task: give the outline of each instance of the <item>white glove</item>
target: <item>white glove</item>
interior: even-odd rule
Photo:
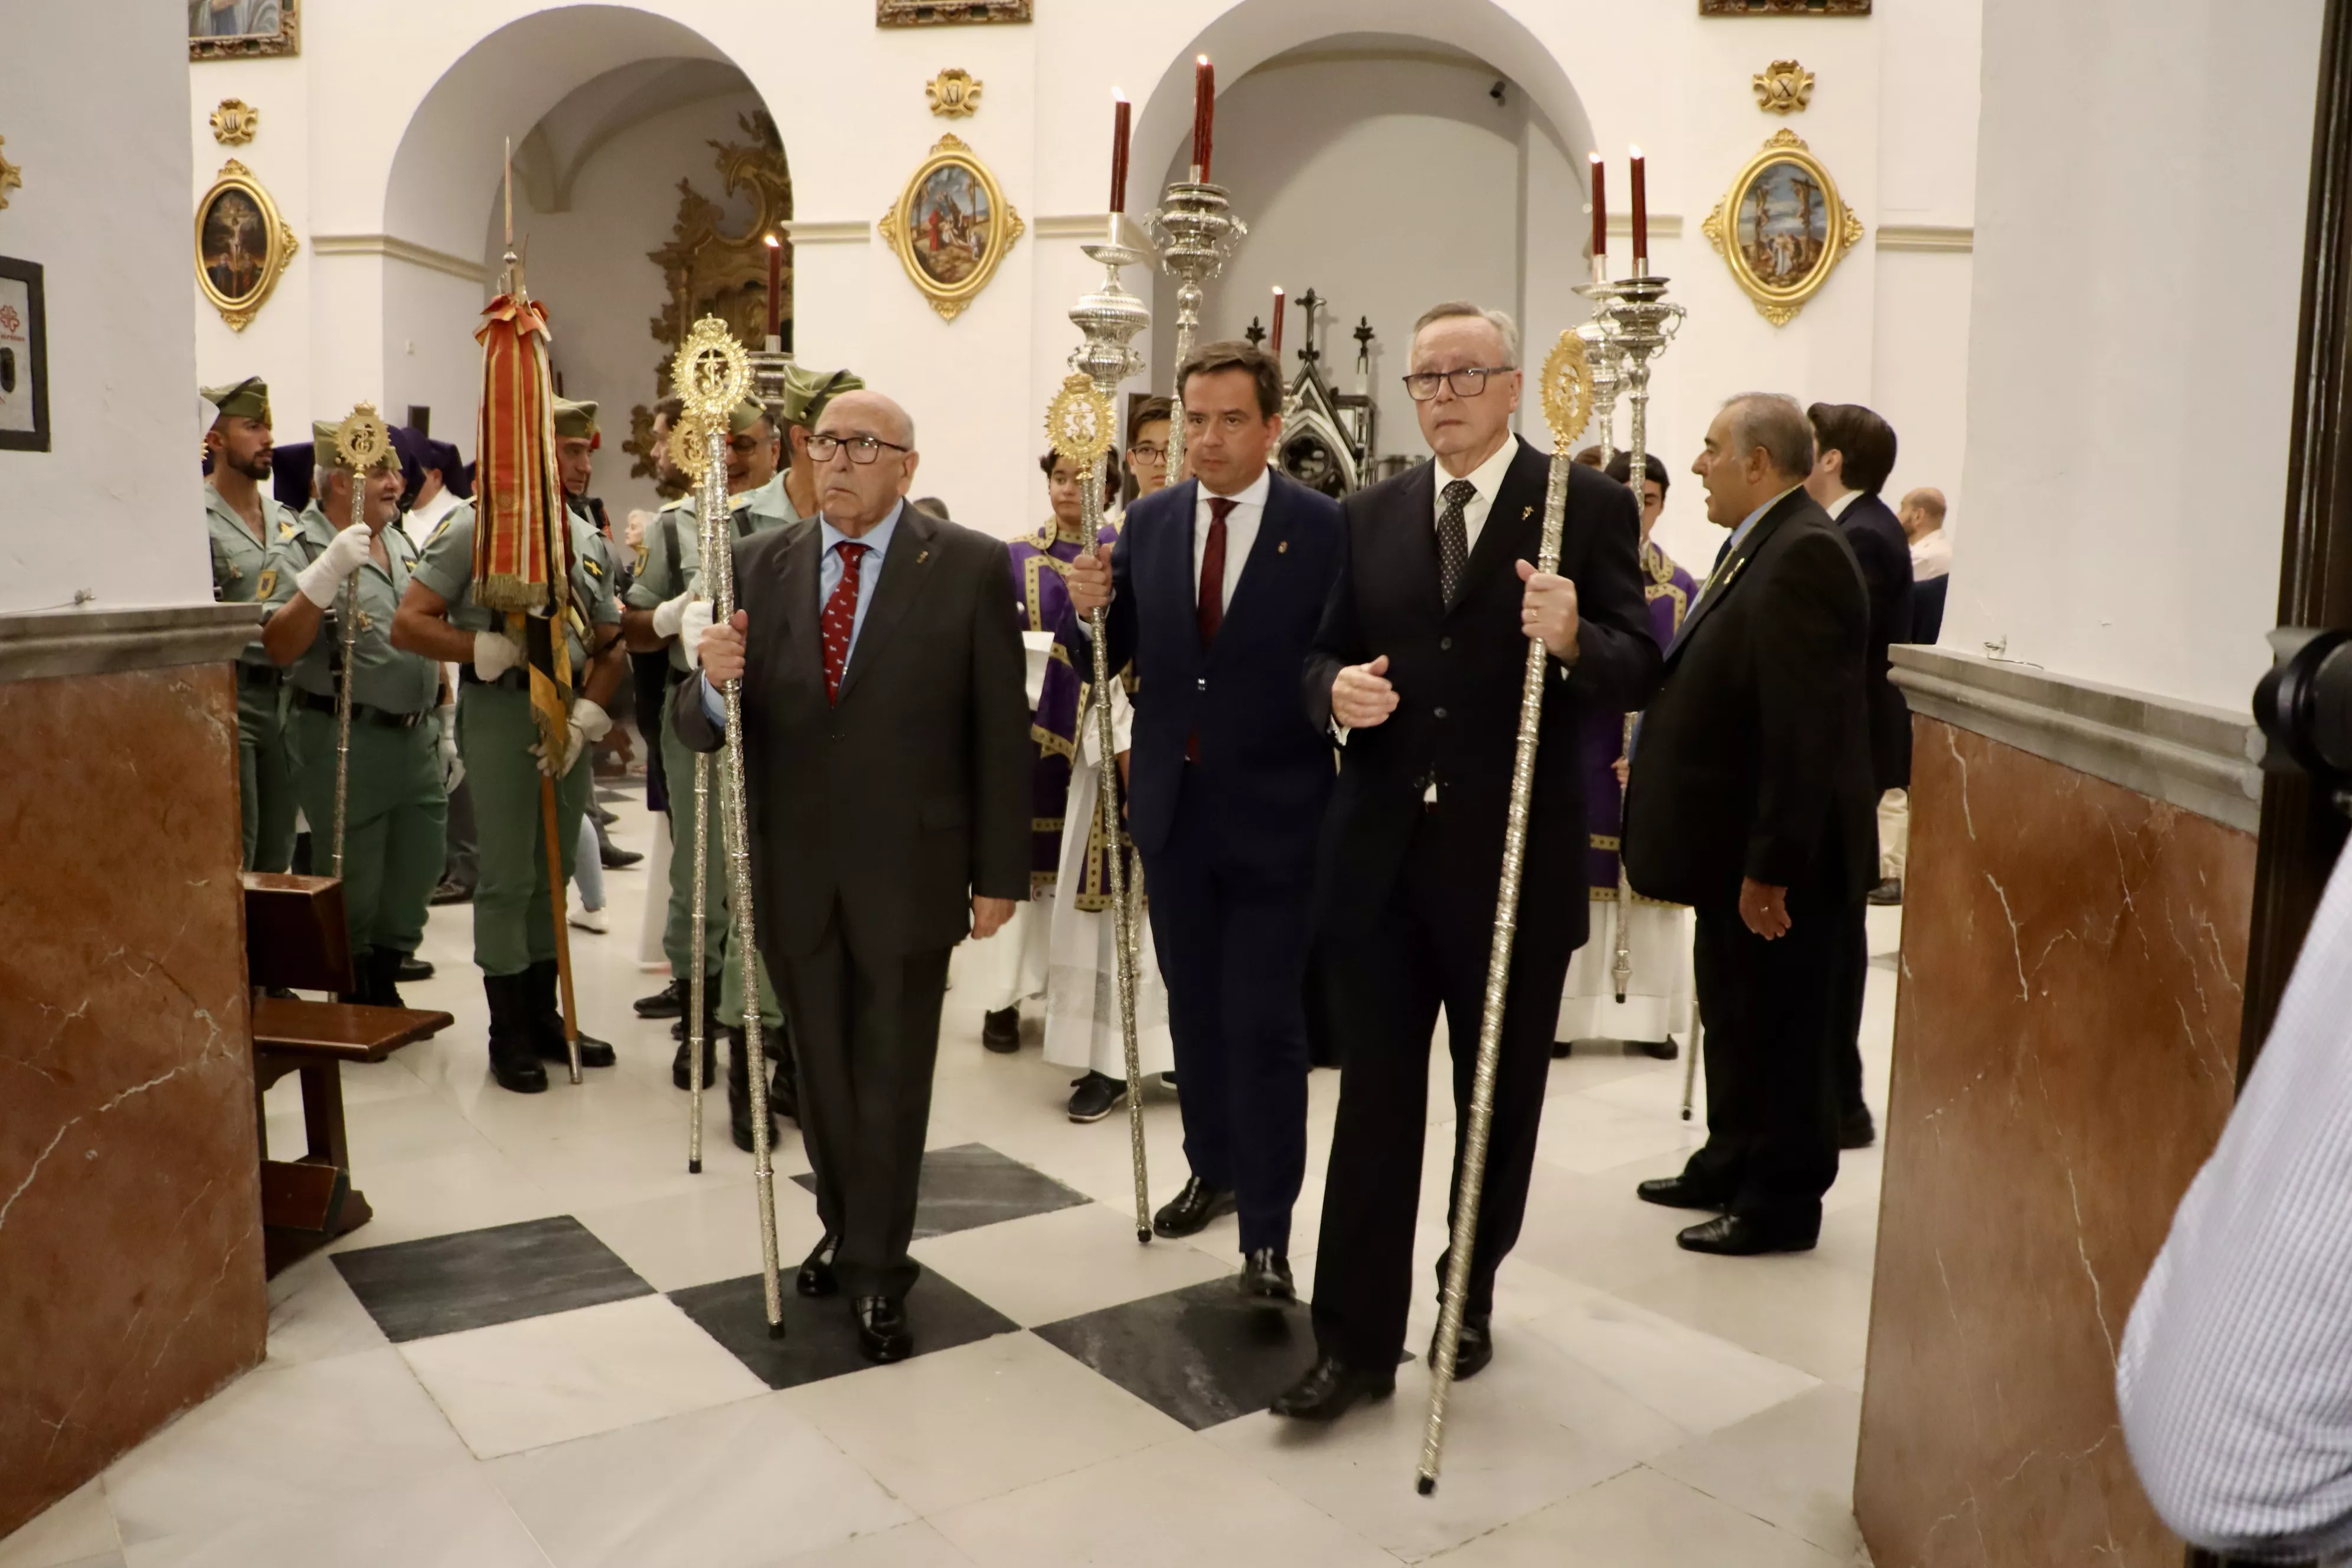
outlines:
[[[454,703],[436,709],[436,719],[439,724],[439,753],[443,766],[445,792],[454,792],[463,781],[465,770],[456,736],[456,710]]]
[[[537,761],[540,771],[551,778],[561,780],[568,774],[577,761],[584,746],[602,737],[611,727],[610,718],[598,704],[583,698],[576,702],[570,716],[561,756],[551,763],[543,742],[530,747],[530,753]]]
[[[504,673],[521,665],[523,658],[522,651],[512,639],[500,633],[490,631],[476,633],[473,663],[478,676],[485,681],[494,681]]]
[[[340,531],[317,559],[296,574],[297,586],[306,598],[322,610],[331,608],[340,585],[368,558],[373,534],[365,523],[351,525]]]
[[[651,624],[656,635],[664,639],[677,637],[679,634],[684,617],[695,595],[689,591],[660,605],[652,612]],[[707,626],[709,623],[707,613],[703,624]]]
[[[713,624],[712,608],[709,601],[697,598],[685,606],[677,633],[684,659],[688,669],[699,669],[699,640]]]

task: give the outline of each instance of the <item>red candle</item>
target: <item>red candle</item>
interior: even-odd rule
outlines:
[[[1214,68],[1204,54],[1196,58],[1196,96],[1192,161],[1195,181],[1205,182],[1211,178],[1214,92]]]
[[[1278,366],[1282,351],[1286,308],[1286,294],[1282,287],[1277,285],[1273,288],[1271,320],[1271,353]]]
[[[1648,277],[1646,179],[1645,159],[1639,147],[1632,148],[1632,206],[1633,248],[1635,260],[1635,276]]]
[[[781,335],[781,241],[772,233],[765,237],[767,250],[767,294],[766,335],[770,340],[779,340]]]
[[[1128,175],[1128,164],[1130,133],[1130,103],[1124,94],[1115,90],[1115,112],[1109,211],[1114,214],[1123,213]]]
[[[1596,261],[1605,257],[1607,249],[1607,228],[1605,194],[1605,163],[1598,153],[1590,154],[1591,227],[1591,247],[1592,256]]]

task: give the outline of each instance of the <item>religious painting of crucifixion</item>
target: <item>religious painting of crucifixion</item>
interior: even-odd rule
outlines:
[[[1863,237],[1862,221],[1841,199],[1831,174],[1793,132],[1783,129],[1743,168],[1702,229],[1726,260],[1739,286],[1775,326],[1787,324],[1825,284],[1847,251]]]

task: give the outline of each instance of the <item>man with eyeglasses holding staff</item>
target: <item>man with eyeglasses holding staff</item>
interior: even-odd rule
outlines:
[[[729,625],[713,626],[706,600],[686,607],[679,639],[705,675],[675,700],[672,725],[691,750],[712,752],[725,741],[720,686],[739,676],[757,941],[792,1016],[803,1129],[825,1232],[796,1278],[803,1296],[849,1295],[862,1353],[876,1363],[901,1360],[913,1349],[904,1299],[921,1271],[908,1256],[950,952],[960,940],[994,935],[1029,889],[1032,805],[1024,655],[1008,595],[1005,544],[905,504],[919,461],[911,419],[893,400],[862,389],[834,397],[806,441],[820,515],[740,541],[735,549],[736,610]]]
[[[1587,938],[1580,738],[1587,702],[1618,713],[1644,706],[1663,668],[1638,575],[1639,513],[1632,492],[1591,468],[1571,467],[1558,572],[1537,572],[1549,459],[1510,430],[1523,392],[1517,328],[1507,314],[1453,301],[1432,308],[1416,325],[1406,383],[1434,460],[1346,499],[1347,555],[1304,671],[1306,712],[1342,744],[1339,785],[1323,825],[1315,931],[1348,1047],[1320,1230],[1313,1304],[1318,1361],[1272,1405],[1276,1415],[1329,1421],[1360,1399],[1391,1394],[1406,1333],[1433,1030],[1443,1008],[1453,1058],[1457,1173],[1480,1032],[1529,639],[1540,639],[1549,658],[1491,1132],[1456,1376],[1475,1376],[1495,1353],[1489,1328],[1496,1270],[1516,1240],[1526,1204],[1555,1025],[1570,956]]]

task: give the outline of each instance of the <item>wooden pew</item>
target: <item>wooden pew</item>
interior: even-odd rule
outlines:
[[[344,994],[355,985],[341,881],[335,879],[248,871],[243,876],[267,1270],[271,1275],[368,1221],[373,1214],[363,1195],[352,1188],[339,1068],[344,1062],[380,1063],[400,1047],[434,1035],[455,1021],[445,1012],[272,997],[268,988]],[[289,1072],[299,1074],[308,1150],[299,1160],[270,1160],[263,1094]]]

